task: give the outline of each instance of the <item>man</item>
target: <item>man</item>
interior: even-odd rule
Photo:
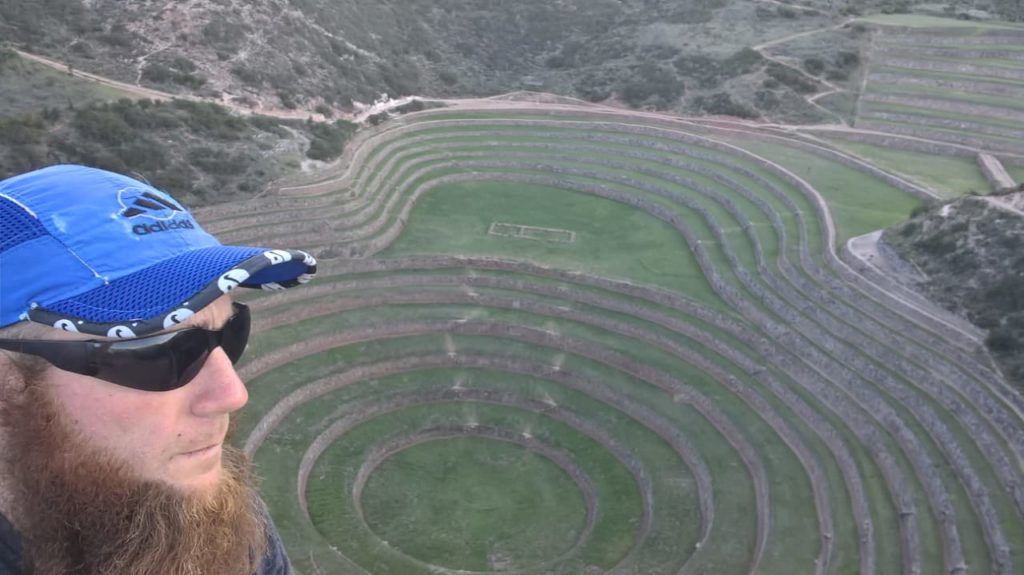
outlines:
[[[79,166],[53,166],[0,182],[0,391],[0,574],[161,575],[276,575],[292,573],[278,535],[253,487],[245,455],[225,442],[230,416],[247,402],[247,391],[232,366],[243,352],[249,332],[249,311],[227,295],[238,286],[280,289],[307,282],[315,273],[315,260],[305,252],[222,245],[202,229],[183,206],[152,186],[117,174]]]

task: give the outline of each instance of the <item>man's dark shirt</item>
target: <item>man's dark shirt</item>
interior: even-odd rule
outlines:
[[[20,564],[22,552],[20,538],[6,518],[0,513],[0,575],[23,575]],[[292,575],[292,571],[275,525],[268,516],[267,520],[268,530],[268,543],[267,552],[256,575]]]
[[[21,551],[21,547],[20,540],[12,526],[4,516],[0,513],[0,575],[20,575],[20,569],[18,565],[20,561]]]

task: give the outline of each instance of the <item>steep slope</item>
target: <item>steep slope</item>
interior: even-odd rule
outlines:
[[[980,327],[990,331],[985,343],[1001,364],[1007,376],[1020,387],[1024,387],[1024,212],[1019,207],[1024,200],[1024,191],[1000,196],[981,197],[969,196],[923,212],[883,234],[882,241],[919,272],[917,287],[948,309],[966,317]]]

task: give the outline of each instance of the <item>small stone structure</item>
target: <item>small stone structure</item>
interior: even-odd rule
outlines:
[[[989,183],[994,191],[998,193],[1008,192],[1017,186],[998,158],[989,154],[983,153],[977,154],[977,162],[984,176]]]

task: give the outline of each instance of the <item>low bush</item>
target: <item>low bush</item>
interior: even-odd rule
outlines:
[[[333,123],[317,123],[307,122],[306,126],[312,137],[311,143],[306,153],[307,157],[317,160],[328,161],[335,159],[343,152],[345,144],[355,131],[357,125],[343,120],[338,120]]]
[[[717,115],[724,115],[745,118],[754,118],[758,117],[757,112],[743,105],[732,100],[731,96],[725,92],[720,92],[707,96],[698,96],[693,101],[693,106],[698,110],[706,114]]]
[[[683,82],[678,78],[673,70],[653,62],[645,62],[633,70],[631,77],[620,84],[619,93],[623,100],[634,107],[645,105],[653,105],[660,108],[666,107],[679,99],[684,91]]]
[[[168,102],[126,100],[85,106],[65,111],[51,108],[44,113],[0,119],[0,178],[59,163],[77,163],[124,173],[138,173],[159,187],[193,205],[224,201],[241,192],[257,192],[282,174],[282,166],[266,156],[269,150],[280,149],[280,141],[294,138],[294,131],[307,132],[312,143],[311,153],[327,160],[340,154],[352,131],[348,123],[322,124],[291,122],[292,130],[286,128],[283,121],[265,116],[240,117],[215,104],[179,100]]]
[[[770,62],[765,69],[766,73],[772,78],[781,83],[800,93],[811,93],[817,90],[817,83],[803,75],[799,71],[775,62]]]

